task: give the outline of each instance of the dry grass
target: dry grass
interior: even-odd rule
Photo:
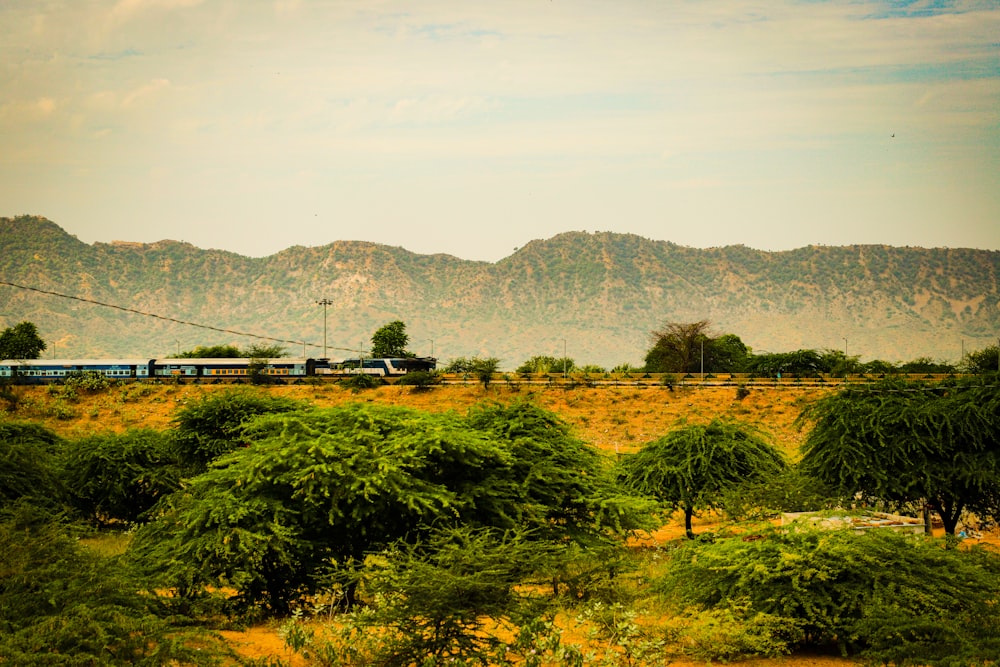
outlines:
[[[619,453],[633,452],[645,443],[662,436],[680,421],[706,422],[715,417],[728,417],[751,423],[771,434],[776,445],[793,458],[805,434],[793,425],[803,406],[833,390],[824,388],[764,387],[751,389],[749,396],[737,401],[735,387],[640,387],[512,388],[499,384],[484,390],[479,386],[439,386],[423,392],[407,387],[388,386],[356,393],[331,384],[274,387],[260,390],[297,399],[322,407],[351,402],[369,402],[403,406],[435,412],[452,411],[463,413],[479,401],[508,401],[527,398],[559,415],[573,427],[577,436],[605,451]],[[166,386],[134,385],[68,399],[44,387],[16,387],[20,404],[7,417],[42,422],[61,435],[72,438],[103,432],[119,432],[132,428],[168,429],[176,410],[212,392],[230,390],[226,385],[202,385]]]

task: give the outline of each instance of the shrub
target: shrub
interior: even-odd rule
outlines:
[[[728,610],[744,623],[750,623],[761,614],[786,619],[802,633],[784,638],[789,649],[796,644],[837,645],[843,654],[855,653],[874,661],[928,665],[971,664],[996,657],[1000,651],[1000,616],[996,607],[1000,598],[1000,554],[978,547],[971,549],[948,549],[939,540],[882,530],[859,534],[852,531],[797,528],[785,531],[774,529],[749,539],[731,538],[708,544],[689,542],[673,553],[668,573],[658,588],[683,609],[690,604],[701,610]]]

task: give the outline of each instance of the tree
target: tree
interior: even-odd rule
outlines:
[[[711,372],[732,373],[742,372],[751,356],[751,349],[735,334],[724,334],[706,342],[706,369]]]
[[[406,326],[404,322],[396,320],[381,327],[374,333],[371,340],[372,344],[371,353],[372,358],[401,358],[414,356],[405,349],[410,337],[406,334]]]
[[[1000,389],[983,381],[954,382],[932,386],[889,379],[871,388],[848,388],[809,405],[800,418],[814,423],[803,445],[802,467],[834,488],[848,498],[862,492],[866,498],[897,503],[925,502],[940,514],[946,531],[953,535],[964,510],[1000,518]]]
[[[271,345],[267,345],[261,343],[251,345],[240,352],[240,357],[254,359],[263,359],[280,358],[285,355],[286,350],[283,346],[275,344]]]
[[[783,471],[787,465],[783,456],[762,434],[746,424],[716,419],[706,425],[688,425],[673,430],[666,435],[645,445],[637,453],[626,455],[620,463],[619,478],[627,490],[655,498],[673,510],[684,510],[686,535],[693,540],[692,517],[697,510],[719,508],[726,494],[743,485],[762,481]]]
[[[0,512],[0,553],[4,554],[0,574],[0,663],[12,665],[165,665],[221,664],[227,648],[217,635],[192,628],[190,622],[174,614],[163,597],[150,593],[142,581],[117,558],[98,555],[35,507],[24,505]]]
[[[6,422],[0,424],[0,508],[22,501],[57,512],[66,493],[59,471],[58,456],[64,447],[63,442],[54,432],[37,424]]]
[[[236,588],[242,603],[282,614],[295,601],[328,585],[332,575],[344,584],[348,602],[353,602],[354,573],[365,565],[367,556],[399,540],[416,541],[428,534],[429,527],[467,526],[505,530],[521,526],[535,530],[535,540],[588,543],[629,525],[628,501],[613,488],[595,453],[573,439],[554,417],[529,408],[483,408],[463,419],[453,414],[435,414],[395,407],[360,404],[320,410],[306,410],[260,417],[244,430],[250,446],[227,454],[159,506],[160,517],[137,531],[132,552],[162,578],[163,586],[189,593],[208,585]]]
[[[189,358],[198,359],[221,358],[225,359],[234,358],[241,358],[244,356],[236,346],[230,345],[216,345],[212,346],[198,346],[191,350],[179,353],[173,358]]]
[[[521,373],[534,373],[538,374],[559,373],[574,371],[576,367],[572,358],[557,358],[550,356],[533,356],[518,367],[514,372]]]
[[[0,334],[0,359],[37,359],[46,348],[46,344],[39,335],[36,326],[28,321],[24,321],[14,326],[6,329]]]
[[[499,364],[499,359],[494,357],[480,358],[475,359],[472,368],[472,372],[483,385],[483,389],[488,389],[494,375],[497,371]]]
[[[1000,617],[995,610],[1000,591],[1000,558],[994,549],[944,549],[939,541],[882,529],[859,534],[849,529],[819,529],[795,525],[758,532],[753,539],[726,539],[712,543],[688,542],[671,554],[667,575],[658,585],[664,598],[680,610],[700,609],[705,613],[728,611],[746,626],[760,628],[765,636],[786,654],[802,644],[825,648],[835,641],[843,653],[860,653],[870,665],[989,665],[1000,653]]]
[[[362,565],[366,556],[401,538],[416,540],[430,525],[459,521],[487,501],[480,484],[494,472],[507,466],[510,456],[483,434],[468,428],[459,417],[372,405],[352,405],[323,410],[307,410],[261,417],[247,434],[253,444],[220,458],[209,471],[191,480],[185,490],[170,497],[161,508],[162,517],[137,531],[132,552],[176,590],[191,592],[207,585],[235,587],[241,603],[281,615],[294,601],[325,586],[331,570],[346,576]],[[348,602],[353,602],[353,590],[348,586]]]
[[[118,522],[136,523],[162,498],[180,487],[182,472],[172,440],[168,434],[150,429],[141,429],[119,434],[95,435],[73,442],[66,450],[63,463],[65,483],[74,506],[96,524],[112,525]]]
[[[1000,355],[1000,346],[995,345],[976,351],[967,353],[962,364],[966,372],[977,374],[1000,372],[1000,362],[998,362],[998,355]]]
[[[806,376],[815,376],[826,371],[828,367],[820,353],[811,349],[802,349],[794,351],[779,353],[768,353],[751,356],[744,369],[753,375],[765,377],[774,377],[780,374]]]
[[[667,322],[662,329],[651,332],[652,346],[645,356],[646,372],[687,373],[699,372],[701,365],[701,353],[704,343],[711,339],[708,332],[710,324],[706,319],[691,323]]]
[[[292,399],[266,394],[257,389],[235,388],[221,392],[209,394],[177,411],[173,419],[177,452],[180,461],[195,472],[202,472],[210,461],[248,443],[243,434],[243,427],[255,417],[265,414],[289,412],[304,407],[301,403]]]
[[[495,471],[480,489],[482,498],[476,502],[487,512],[478,522],[506,529],[523,528],[533,531],[536,537],[560,542],[568,539],[583,545],[593,545],[612,534],[621,534],[644,526],[650,509],[634,497],[623,494],[616,486],[612,474],[598,450],[573,436],[567,423],[554,414],[525,399],[510,404],[484,403],[471,408],[466,420],[470,427],[489,436],[490,441],[500,443],[512,458],[504,469]]]

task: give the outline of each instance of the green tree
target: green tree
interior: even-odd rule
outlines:
[[[689,542],[671,554],[667,575],[656,586],[666,600],[680,610],[729,611],[748,626],[768,617],[771,640],[784,644],[785,652],[803,646],[825,647],[835,642],[845,654],[859,654],[872,664],[919,665],[987,665],[1000,654],[1000,619],[995,605],[1000,596],[1000,558],[995,551],[983,549],[945,549],[938,541],[883,529],[857,534],[851,529],[827,530],[795,526],[755,534],[752,539],[726,539],[711,543]]]
[[[281,358],[285,355],[286,350],[283,346],[275,344],[271,345],[266,344],[254,344],[247,347],[240,352],[239,356],[244,358],[259,359],[265,360],[273,358]]]
[[[926,503],[940,514],[947,532],[953,534],[964,510],[1000,518],[1000,389],[987,382],[956,382],[932,386],[889,379],[871,388],[848,388],[813,403],[804,410],[800,419],[814,423],[804,442],[801,463],[806,472],[826,482],[847,498],[860,492],[870,499],[899,503]]]
[[[645,358],[645,368],[647,372],[684,373],[696,373],[701,369],[702,351],[704,344],[711,339],[709,332],[710,323],[705,319],[694,323],[667,322],[661,329],[651,332],[652,346],[648,351]]]
[[[822,355],[814,349],[801,349],[792,352],[774,353],[768,353],[757,355],[752,355],[745,366],[745,371],[753,375],[764,377],[774,377],[780,374],[806,376],[804,377],[815,376],[827,371],[828,367],[825,363]]]
[[[28,321],[24,321],[14,326],[6,329],[0,334],[0,359],[37,359],[46,348],[46,344],[39,335],[36,326]]]
[[[628,528],[630,502],[613,488],[595,453],[568,436],[560,422],[532,408],[484,408],[463,419],[453,414],[436,414],[367,404],[269,415],[257,419],[244,431],[251,444],[223,457],[159,506],[161,517],[138,530],[133,545],[134,555],[162,577],[163,585],[188,594],[209,585],[237,588],[241,602],[281,614],[295,601],[329,585],[331,575],[346,586],[348,602],[353,600],[353,575],[371,554],[401,539],[415,541],[426,535],[429,527],[467,526],[506,529],[522,526],[535,529],[535,538],[561,544],[602,542],[605,535]]]
[[[372,358],[402,358],[414,356],[405,349],[409,341],[409,337],[406,332],[406,326],[404,322],[396,320],[381,327],[374,333],[371,340],[372,344],[371,353]]]
[[[3,555],[0,580],[0,663],[12,665],[102,665],[139,666],[217,664],[225,654],[225,646],[218,637],[192,628],[190,621],[175,615],[159,596],[152,594],[120,558],[99,556],[33,506],[22,505],[0,512],[0,551]]]
[[[750,348],[735,334],[724,334],[708,341],[706,348],[706,370],[711,372],[726,373],[735,373],[743,371],[752,354]]]
[[[59,474],[60,468],[58,458],[64,446],[62,439],[45,427],[35,424],[12,422],[2,422],[0,426],[0,508],[22,501],[54,511],[59,510],[67,493]]]
[[[365,613],[350,617],[333,651],[354,650],[353,663],[390,666],[445,664],[482,665],[510,665],[517,654],[518,642],[510,640],[506,633],[528,619],[536,620],[536,608],[541,608],[537,587],[530,586],[532,576],[551,568],[551,562],[559,559],[561,550],[554,545],[542,545],[517,533],[458,527],[436,530],[418,543],[397,542],[384,552],[365,576],[365,587],[372,602]],[[540,646],[524,647],[539,650]]]
[[[494,357],[487,358],[478,358],[474,360],[472,367],[472,372],[482,384],[484,389],[488,389],[494,375],[497,371],[499,364],[499,359]]]
[[[648,526],[650,508],[635,497],[624,494],[617,488],[612,472],[599,451],[574,436],[568,424],[554,414],[529,401],[519,400],[508,404],[484,403],[471,408],[466,420],[470,427],[487,435],[491,442],[500,443],[511,458],[507,465],[482,482],[482,499],[476,502],[485,513],[477,522],[506,529],[523,528],[533,531],[536,538],[560,542],[568,539],[583,545],[596,545],[609,536]]]
[[[1000,355],[1000,346],[990,346],[981,350],[970,352],[966,354],[962,364],[965,371],[970,373],[979,374],[1000,372],[1000,362],[998,362],[998,355]]]
[[[63,477],[74,507],[90,520],[102,525],[128,524],[143,521],[143,515],[162,498],[180,487],[182,471],[172,439],[168,434],[150,429],[141,429],[119,434],[94,435],[72,442],[65,450],[63,461]]]
[[[244,357],[243,353],[235,346],[231,345],[215,345],[213,346],[198,346],[191,350],[179,353],[173,358],[191,358],[198,359],[221,358],[225,359],[234,358],[240,358]]]
[[[533,356],[518,367],[514,372],[521,373],[535,373],[539,374],[573,372],[576,368],[575,363],[572,358],[557,358],[550,356]]]
[[[706,425],[687,425],[675,429],[659,439],[646,444],[637,453],[626,455],[620,462],[619,479],[627,489],[656,499],[672,510],[680,509],[684,511],[686,535],[693,540],[692,519],[695,512],[702,509],[719,508],[728,493],[744,485],[763,481],[783,471],[787,465],[783,455],[758,431],[746,424],[716,419]]]
[[[929,357],[919,357],[914,359],[900,364],[898,368],[900,373],[913,374],[940,374],[953,373],[956,369],[953,365],[943,361],[936,361]]]
[[[246,388],[234,388],[221,392],[214,392],[186,405],[175,413],[173,421],[178,458],[183,464],[196,472],[202,472],[207,466],[208,462],[228,452],[248,444],[248,440],[243,434],[243,428],[253,418],[265,414],[289,412],[303,407],[303,403],[283,397],[270,395],[258,389]]]
[[[424,414],[401,408],[370,405],[351,405],[323,410],[311,410],[261,417],[247,434],[252,444],[218,460],[206,473],[192,479],[183,493],[174,494],[162,508],[162,517],[139,530],[132,545],[137,558],[155,569],[165,563],[165,585],[188,593],[207,585],[236,587],[241,602],[281,615],[292,602],[319,589],[331,571],[349,574],[370,554],[401,538],[418,539],[424,527],[437,522],[454,522],[493,500],[484,495],[482,481],[509,463],[509,454],[453,415]]]

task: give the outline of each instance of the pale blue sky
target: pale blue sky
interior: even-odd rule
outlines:
[[[1000,249],[1000,2],[572,1],[568,0],[456,1],[0,0],[0,215],[40,214],[86,241],[178,239],[256,257],[289,247],[357,239],[493,262],[533,239],[573,230],[626,232],[696,247],[742,244],[766,250],[861,243]]]

